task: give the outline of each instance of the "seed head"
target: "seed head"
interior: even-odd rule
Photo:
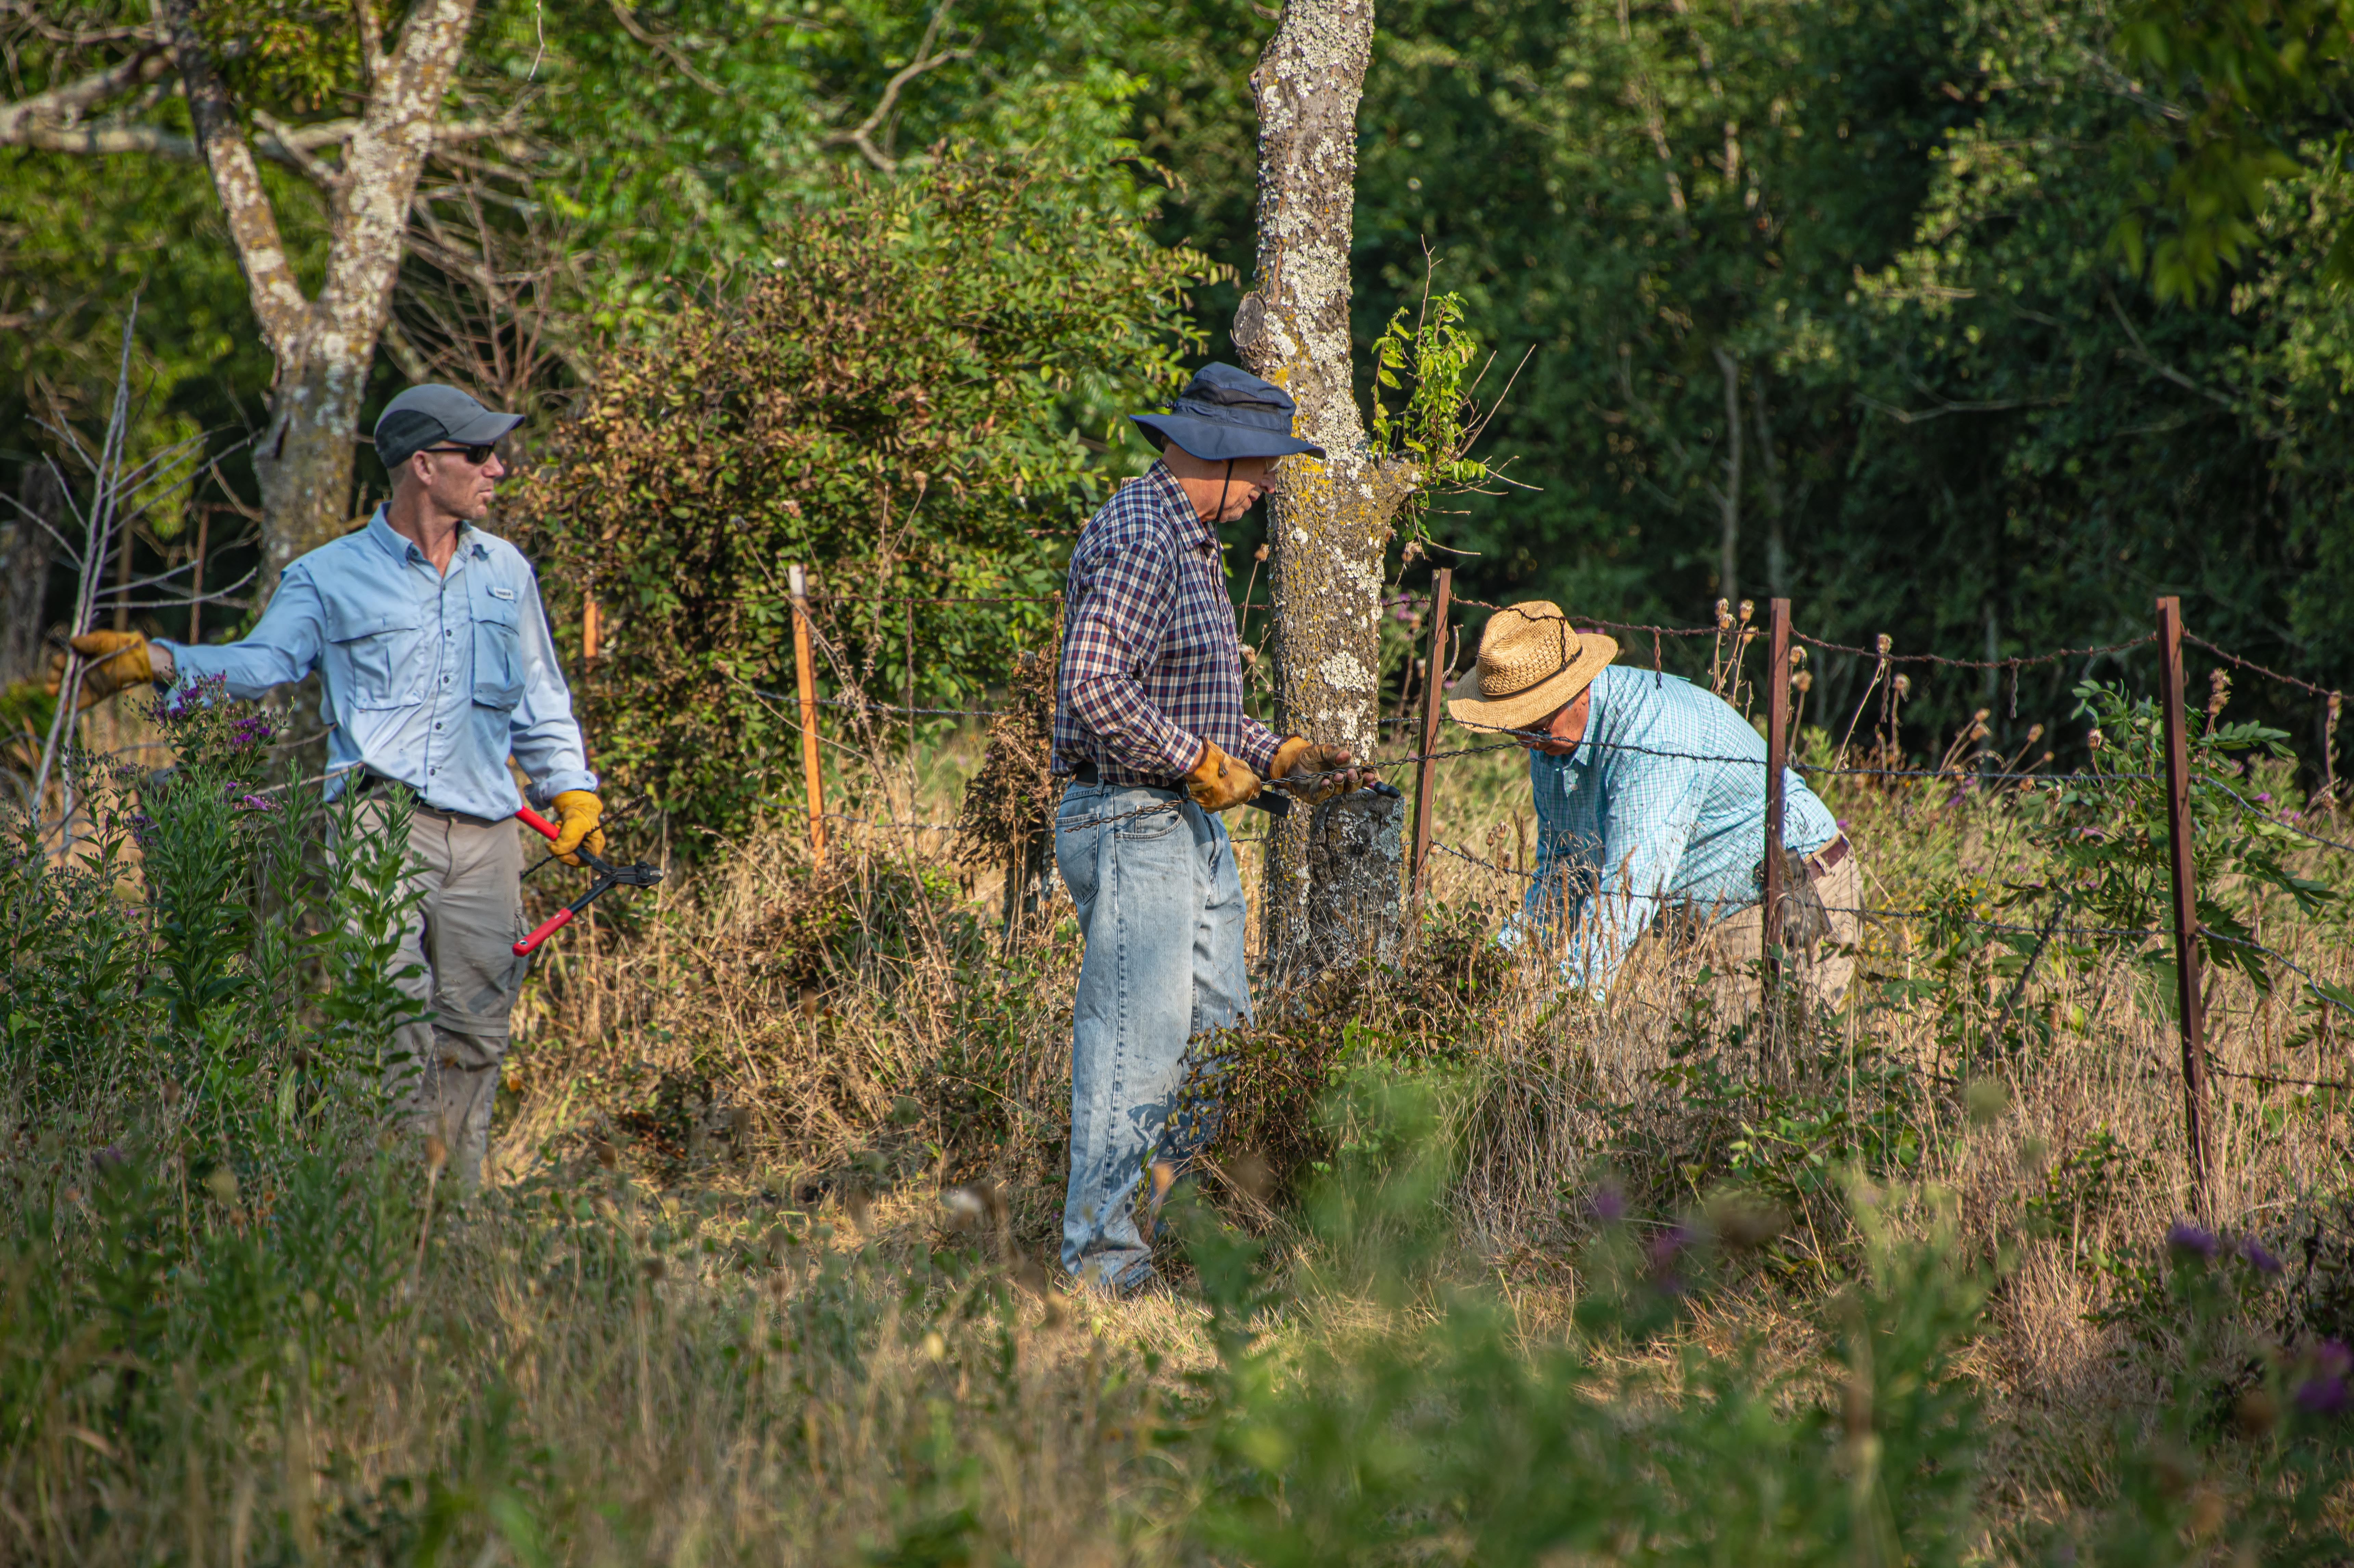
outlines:
[[[1888,633],[1879,633],[1876,639],[1877,653],[1884,659],[1893,650],[1893,639]]]
[[[1909,675],[1901,673],[1894,678],[1893,688],[1896,695],[1901,698],[1909,696],[1912,685]]]
[[[426,1169],[429,1177],[437,1177],[446,1166],[449,1153],[447,1145],[439,1136],[429,1134],[425,1140]]]

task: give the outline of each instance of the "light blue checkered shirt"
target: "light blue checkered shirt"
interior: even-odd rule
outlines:
[[[1508,921],[1499,939],[1516,948],[1532,934],[1564,935],[1563,979],[1601,994],[1632,944],[1666,904],[1690,905],[1714,918],[1757,901],[1765,814],[1765,741],[1728,703],[1681,678],[1616,665],[1603,669],[1593,681],[1585,738],[1566,758],[1531,752],[1530,773],[1540,834],[1535,876],[1521,911]],[[1786,770],[1784,842],[1793,852],[1808,854],[1828,845],[1839,833],[1834,817],[1793,771]]]

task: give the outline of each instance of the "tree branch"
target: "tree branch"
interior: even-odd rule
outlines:
[[[673,45],[642,26],[624,0],[608,0],[612,11],[631,37],[645,47],[654,49],[672,60],[695,85],[716,96],[724,96],[726,89],[699,71]]]
[[[40,128],[70,129],[84,112],[108,99],[170,75],[174,64],[171,50],[160,46],[150,46],[135,51],[113,66],[44,93],[0,106],[0,144],[38,145],[28,137]]]
[[[827,146],[848,145],[854,147],[879,173],[896,173],[898,163],[876,146],[871,137],[892,113],[901,90],[917,77],[949,62],[971,58],[976,51],[970,47],[960,47],[934,55],[931,51],[947,18],[952,0],[943,0],[935,11],[913,60],[889,79],[878,101],[866,119],[851,131],[831,133],[821,143]]]
[[[197,142],[212,175],[248,282],[255,313],[280,363],[290,360],[308,322],[311,307],[295,277],[250,149],[236,120],[227,87],[215,69],[196,24],[193,0],[163,0]]]

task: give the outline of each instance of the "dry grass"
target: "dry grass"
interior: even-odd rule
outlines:
[[[806,860],[787,831],[663,893],[659,934],[580,944],[531,993],[517,1054],[521,1095],[499,1146],[510,1171],[610,1132],[613,1108],[662,1077],[710,1085],[712,1125],[748,1109],[749,1146],[699,1143],[689,1161],[648,1162],[678,1189],[779,1194],[836,1213],[875,1202],[869,1221],[903,1246],[932,1223],[944,1181],[984,1177],[1008,1196],[1011,1243],[1031,1269],[1052,1261],[1061,1191],[1069,996],[1078,957],[1066,915],[1005,954],[997,948],[998,889],[985,878],[922,906],[904,948],[863,953],[858,984],[836,987],[813,1016],[797,990],[763,969],[760,930],[808,887]],[[1905,1066],[1917,1085],[1924,1138],[1904,1181],[1956,1193],[1968,1246],[2008,1268],[1976,1367],[2001,1420],[1989,1500],[2012,1518],[2064,1514],[2095,1429],[2149,1410],[2156,1391],[2120,1338],[2087,1317],[2117,1302],[2115,1259],[2147,1253],[2172,1220],[2190,1213],[2176,1030],[2121,959],[2081,972],[2044,966],[2018,1003],[2050,1036],[2036,1048],[1961,1063],[1948,1011],[1878,1000],[1770,1067],[1734,1054],[1726,1064],[1827,1107],[1858,1100],[1858,1054]],[[1559,1334],[1580,1284],[1564,1259],[1589,1227],[1581,1204],[1611,1161],[1659,1213],[1702,1205],[1725,1176],[1724,1126],[1662,1072],[1689,1044],[1690,977],[1671,952],[1646,946],[1606,1010],[1564,1004],[1527,978],[1487,1006],[1453,1116],[1465,1147],[1450,1214],[1467,1262],[1503,1281],[1529,1336]],[[2219,1075],[2211,1100],[2214,1224],[2287,1251],[2353,1189],[2344,1095]],[[1925,793],[1852,789],[1831,798],[1860,849],[1871,906],[1902,909],[1956,882],[1996,883],[2026,850],[2014,823],[1975,800],[1943,808]],[[1834,1181],[1800,1196],[1782,1268],[1700,1314],[1691,1334],[1722,1346],[1762,1339],[1794,1364],[1815,1349],[1803,1303],[1852,1240]],[[2222,1071],[2327,1081],[2348,1074],[2339,1035],[2325,1028],[2290,1050],[2296,991],[2263,998],[2229,977],[2211,990],[2213,1062]],[[1532,849],[1522,762],[1510,753],[1450,764],[1437,806],[1439,838],[1515,865]],[[875,816],[946,822],[976,751],[971,737],[928,753],[912,792],[904,770]],[[2027,1201],[2050,1195],[2055,1167],[2107,1138],[2125,1161],[2051,1234],[2026,1224]],[[1172,1357],[1162,1370],[1200,1357],[1199,1324],[1181,1306],[1096,1309],[1118,1340]],[[1884,980],[1917,980],[1956,960],[1906,922],[1871,931],[1868,969]],[[1517,877],[1440,857],[1435,898],[1494,913],[1519,895]],[[881,882],[926,863],[924,851],[871,830],[837,852],[854,857],[867,909]],[[2324,980],[2354,972],[2334,928],[2283,923],[2268,934]],[[1966,1077],[2001,1086],[1970,1119],[1955,1087]],[[2009,987],[1990,971],[1950,982],[1987,1002]],[[1349,1316],[1331,1304],[1316,1332],[1342,1332]],[[1034,1465],[1022,1485],[1069,1486]]]

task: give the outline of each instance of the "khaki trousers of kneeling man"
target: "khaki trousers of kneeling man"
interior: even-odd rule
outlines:
[[[1829,869],[1819,868],[1819,855],[1804,859],[1829,917],[1829,935],[1791,955],[1796,983],[1811,1006],[1826,1011],[1837,1010],[1843,1001],[1856,967],[1855,953],[1860,936],[1862,887],[1856,854],[1851,849]],[[1701,936],[1701,948],[1714,976],[1711,988],[1720,1019],[1731,1020],[1755,1012],[1760,1001],[1755,966],[1763,952],[1763,904],[1753,904],[1708,927]]]
[[[435,810],[419,803],[412,809],[408,842],[409,867],[405,887],[423,894],[408,913],[394,967],[401,993],[431,1010],[429,1016],[396,1031],[385,1078],[419,1132],[440,1136],[448,1152],[452,1176],[470,1191],[478,1185],[487,1151],[489,1124],[509,1037],[509,1013],[530,962],[511,950],[524,932],[520,884],[524,853],[516,823]],[[382,832],[387,804],[379,795],[362,803],[355,824],[361,832]]]

